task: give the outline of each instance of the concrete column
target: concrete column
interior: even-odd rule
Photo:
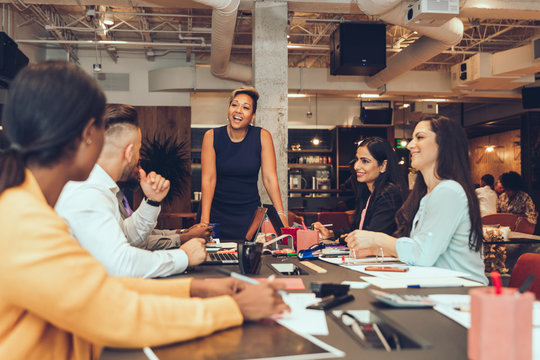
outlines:
[[[288,171],[287,164],[288,158],[287,154],[288,142],[288,100],[287,96],[288,88],[287,20],[288,14],[287,2],[276,0],[267,1],[255,0],[253,11],[253,45],[252,52],[253,74],[253,82],[260,94],[255,125],[260,126],[269,131],[272,135],[276,153],[277,171],[282,200],[286,211],[287,209],[287,187]],[[260,177],[259,180],[259,191],[263,203],[271,203]]]

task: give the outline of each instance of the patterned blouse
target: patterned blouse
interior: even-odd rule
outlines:
[[[502,193],[499,197],[497,204],[497,212],[501,212],[512,213],[525,216],[530,223],[536,224],[537,218],[536,220],[535,207],[531,197],[526,193],[522,191],[518,191],[511,200],[506,193]]]

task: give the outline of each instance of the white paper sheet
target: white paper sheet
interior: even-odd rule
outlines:
[[[372,271],[365,271],[366,265],[356,265],[352,266],[345,266],[345,267],[377,277],[389,279],[413,279],[436,278],[463,277],[471,276],[466,273],[448,269],[435,267],[412,266],[408,266],[409,271],[405,272]]]
[[[341,256],[335,257],[326,257],[320,256],[319,259],[332,264],[339,265],[347,266],[352,263],[361,265],[370,264],[376,264],[382,262],[386,263],[390,262],[391,263],[395,263],[400,262],[398,258],[393,257],[375,258],[376,257],[363,258],[357,259],[346,256],[342,257]]]
[[[362,289],[366,288],[371,284],[367,282],[355,281],[342,281],[342,283],[340,284],[349,285],[351,289]]]
[[[329,333],[324,310],[316,310],[306,309],[306,306],[313,304],[320,300],[312,293],[290,293],[283,297],[284,301],[288,304],[291,309],[291,313],[278,318],[275,320],[280,324],[295,332],[313,335],[328,335]]]
[[[481,284],[477,282],[461,278],[453,277],[431,278],[407,279],[389,279],[381,277],[367,276],[360,276],[361,279],[374,285],[382,289],[403,288],[407,288],[410,286],[417,286],[429,288],[430,287],[468,287],[481,286]]]

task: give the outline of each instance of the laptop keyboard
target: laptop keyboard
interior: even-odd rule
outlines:
[[[221,262],[228,261],[232,261],[237,262],[238,260],[237,254],[235,253],[210,253],[209,255],[211,260],[214,261],[223,261]]]

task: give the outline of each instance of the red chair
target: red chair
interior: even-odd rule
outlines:
[[[540,254],[534,253],[525,253],[519,257],[510,277],[509,287],[519,288],[530,274],[534,274],[536,276],[529,290],[533,292],[538,300],[540,297]]]
[[[498,213],[486,215],[482,217],[482,225],[492,225],[509,226],[511,231],[514,231],[518,219],[518,215],[510,213]]]
[[[517,220],[515,227],[516,228],[512,231],[528,234],[533,234],[535,230],[536,224],[530,223],[526,217],[519,216]]]
[[[344,228],[349,228],[351,225],[348,214],[345,212],[319,212],[317,215],[317,220],[323,224],[334,224],[328,229],[334,230],[338,230]]]

